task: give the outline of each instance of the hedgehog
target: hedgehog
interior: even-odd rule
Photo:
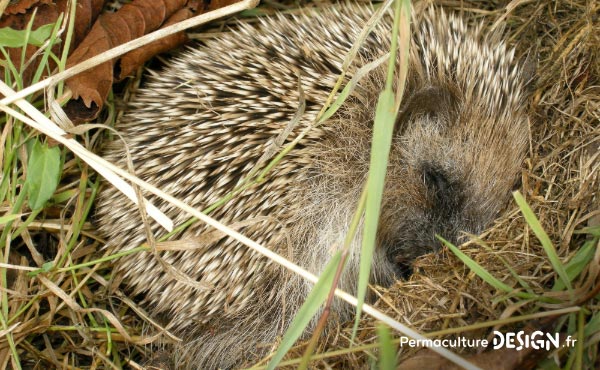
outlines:
[[[210,215],[318,275],[347,233],[368,173],[375,104],[385,82],[386,63],[363,77],[335,115],[319,126],[312,125],[342,71],[343,60],[374,11],[370,5],[349,5],[307,11],[293,16],[276,15],[261,20],[259,25],[240,24],[235,30],[183,51],[149,76],[116,126],[127,145],[137,176],[198,209],[205,209],[239,187],[295,116],[303,99],[306,108],[284,142],[289,143],[307,128],[308,132],[271,172],[265,180],[245,190],[212,211]],[[467,233],[478,234],[496,218],[509,199],[517,180],[527,147],[526,82],[525,69],[502,39],[501,31],[483,33],[481,25],[467,26],[460,16],[432,8],[414,13],[406,88],[394,127],[370,282],[385,286],[406,274],[415,257],[440,249],[436,234],[456,243]],[[195,243],[194,249],[160,252],[161,261],[151,252],[134,253],[115,261],[114,276],[167,329],[185,340],[172,350],[175,368],[232,368],[265,354],[285,331],[313,285],[226,236],[218,236],[199,221],[171,238],[176,243]],[[147,242],[140,212],[117,190],[105,185],[98,199],[96,220],[108,247],[120,251],[131,249]],[[388,13],[368,36],[347,72],[347,81],[359,68],[389,52],[393,17]],[[338,285],[343,290],[355,292],[362,234],[359,230],[353,241],[347,267]],[[127,169],[125,147],[120,139],[106,143],[103,157]],[[147,193],[150,201],[180,225],[189,218],[173,206]],[[336,301],[333,306],[336,321],[351,318],[352,308]],[[150,229],[156,238],[164,234],[158,225],[150,222]],[[164,262],[187,278],[179,278],[165,268]]]

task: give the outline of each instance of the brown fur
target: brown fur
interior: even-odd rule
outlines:
[[[368,7],[347,6],[318,14],[265,20],[258,30],[246,26],[198,48],[188,50],[151,77],[117,127],[127,140],[138,176],[201,210],[224,196],[241,181],[273,140],[292,118],[298,107],[298,75],[306,96],[307,107],[300,123],[288,138],[289,142],[314,119],[338,77],[344,56],[372,11]],[[436,233],[456,242],[462,231],[478,233],[493,220],[509,196],[526,149],[527,123],[523,108],[521,68],[513,62],[513,52],[497,41],[500,35],[483,35],[478,28],[468,29],[458,17],[431,10],[415,17],[416,30],[412,41],[408,85],[394,135],[386,181],[372,283],[388,284],[418,255],[437,249]],[[140,253],[120,259],[115,266],[115,275],[123,278],[131,294],[140,295],[151,314],[163,319],[168,328],[186,339],[176,350],[177,366],[205,368],[231,367],[268,350],[277,336],[282,334],[312,286],[225,236],[192,251],[162,253],[163,260],[206,287],[202,288],[171,277],[152,253]],[[383,85],[383,67],[361,81],[351,97],[331,120],[315,129],[270,173],[267,181],[244,192],[210,214],[226,224],[252,220],[241,229],[244,234],[318,274],[345,236],[368,170],[372,122],[376,100]],[[106,186],[99,200],[98,221],[110,247],[127,250],[146,242],[138,211],[114,189]],[[368,39],[350,73],[389,50],[389,18]],[[353,242],[353,252],[340,288],[354,292],[361,234]],[[179,224],[189,217],[151,195],[149,199]],[[117,141],[107,144],[105,157],[124,166],[122,145]],[[196,239],[210,230],[198,222],[176,238]],[[352,310],[339,302],[334,308],[339,318],[346,319]],[[157,224],[152,231],[160,235]]]

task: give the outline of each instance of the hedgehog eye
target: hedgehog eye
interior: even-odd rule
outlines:
[[[429,164],[425,164],[422,169],[423,173],[424,182],[428,189],[431,190],[437,199],[442,198],[448,193],[452,190],[451,184],[446,175],[443,171],[436,167]]]
[[[442,219],[447,219],[458,212],[460,212],[465,201],[460,182],[452,178],[451,174],[447,172],[439,166],[434,163],[424,163],[421,168],[423,179],[426,189],[427,198],[431,201],[433,215]]]

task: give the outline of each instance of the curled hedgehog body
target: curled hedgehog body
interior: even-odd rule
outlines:
[[[306,108],[299,123],[287,138],[288,143],[313,121],[340,74],[344,57],[372,12],[370,7],[345,6],[290,18],[279,16],[264,20],[258,28],[245,26],[175,58],[142,87],[117,127],[127,141],[137,176],[199,209],[205,209],[239,185],[299,109],[299,82],[306,97]],[[436,248],[435,233],[455,241],[462,231],[479,234],[507,201],[525,155],[527,134],[522,69],[513,59],[514,52],[499,41],[499,34],[484,35],[479,27],[468,28],[459,17],[431,9],[415,16],[407,86],[395,129],[386,180],[371,282],[388,285],[413,258]],[[175,350],[178,367],[227,368],[264,353],[287,326],[313,286],[227,237],[203,238],[211,230],[198,222],[175,238],[179,240],[195,240],[199,248],[161,253],[161,259],[202,286],[174,278],[152,253],[136,253],[116,261],[115,273],[154,316],[163,320],[167,328],[185,339]],[[384,65],[363,78],[337,113],[327,122],[311,130],[262,183],[248,189],[210,214],[226,224],[237,225],[240,232],[319,275],[336,247],[344,239],[368,172],[373,117],[377,98],[384,85]],[[97,219],[110,247],[126,250],[142,245],[146,240],[139,212],[117,190],[106,186],[99,199]],[[384,19],[366,40],[348,74],[389,51],[391,19]],[[361,237],[357,234],[340,288],[354,293]],[[123,143],[114,140],[105,147],[105,157],[126,167]],[[179,225],[189,217],[154,196],[148,198]],[[340,303],[333,308],[340,319],[347,319],[353,310]],[[160,235],[159,226],[152,225],[153,233]]]

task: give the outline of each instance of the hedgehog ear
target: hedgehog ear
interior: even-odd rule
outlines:
[[[458,94],[450,86],[434,85],[429,85],[416,90],[411,94],[406,95],[397,116],[396,122],[395,131],[403,131],[407,124],[411,120],[420,116],[429,118],[438,122],[451,122],[456,118],[458,105]]]

